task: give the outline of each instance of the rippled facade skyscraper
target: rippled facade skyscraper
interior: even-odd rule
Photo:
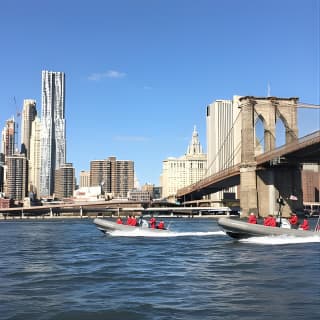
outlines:
[[[60,168],[61,165],[65,164],[66,160],[65,108],[65,74],[62,72],[42,71],[42,100],[41,123],[40,151],[41,157],[40,180],[40,196],[51,196],[54,191],[55,170]]]

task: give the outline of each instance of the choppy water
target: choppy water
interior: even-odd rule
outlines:
[[[175,233],[169,237],[154,237],[138,234],[117,234],[106,236],[99,232],[90,220],[20,221],[0,221],[0,319],[140,319],[191,319],[309,319],[320,319],[320,238],[301,239],[274,237],[237,242],[222,233],[214,219],[171,219],[166,222]]]

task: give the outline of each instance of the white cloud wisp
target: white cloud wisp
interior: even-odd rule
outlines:
[[[92,74],[88,76],[88,80],[93,81],[98,81],[104,78],[108,78],[117,79],[126,77],[126,73],[117,71],[115,70],[108,70],[108,71],[100,73],[92,73]]]

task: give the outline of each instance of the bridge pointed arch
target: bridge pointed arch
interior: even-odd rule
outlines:
[[[275,144],[276,148],[277,148],[284,145],[286,140],[286,130],[287,124],[286,124],[284,119],[280,116],[281,117],[277,117],[276,122],[276,142]]]
[[[265,151],[265,122],[264,118],[260,115],[257,115],[255,119],[255,141],[254,152],[255,156],[259,155]]]

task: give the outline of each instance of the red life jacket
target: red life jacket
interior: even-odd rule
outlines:
[[[276,225],[276,219],[273,217],[266,217],[264,221],[264,225],[267,226],[275,227]]]
[[[164,229],[164,223],[162,220],[158,225],[158,227],[156,228],[160,229]]]
[[[298,223],[298,219],[297,215],[293,215],[289,220],[290,224],[292,225],[296,225]]]
[[[257,224],[257,220],[255,216],[254,215],[250,215],[248,219],[248,223]]]
[[[156,226],[156,219],[153,217],[152,217],[149,222],[150,222],[151,228],[155,228]]]
[[[276,227],[276,219],[274,217],[270,217],[270,226],[275,227]]]
[[[264,220],[264,226],[269,226],[270,224],[270,217],[266,217]]]
[[[300,225],[300,228],[304,230],[309,230],[309,224],[307,219],[304,219],[303,223]]]

